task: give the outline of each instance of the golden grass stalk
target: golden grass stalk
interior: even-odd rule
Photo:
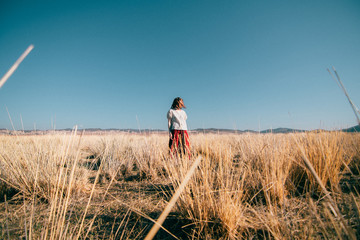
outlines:
[[[196,158],[196,159],[187,173],[185,177],[173,196],[160,216],[148,234],[145,238],[145,240],[152,240],[158,231],[168,215],[176,203],[179,198],[181,193],[184,191],[185,187],[190,180],[196,169],[200,163],[201,162],[201,158],[200,156]]]
[[[5,204],[5,216],[6,220],[5,225],[6,223],[6,229],[7,239],[10,239],[9,227],[8,214],[8,205],[6,197],[6,195],[4,196]]]
[[[100,166],[100,168],[97,173],[96,176],[91,192],[89,197],[88,202],[85,208],[81,222],[76,239],[79,239],[82,232],[82,229],[84,224],[85,218],[89,208],[93,195],[95,191],[95,188],[99,178],[101,171],[102,167],[102,163]],[[86,233],[85,237],[85,239],[87,235]]]
[[[358,114],[360,114],[360,112],[359,110],[353,102],[348,94],[346,89],[343,84],[335,68],[333,66],[333,70],[335,74],[336,78],[334,76],[329,69],[327,69],[330,74],[332,77],[337,83],[344,93],[348,100],[349,104],[350,104],[355,115],[358,123],[360,126],[360,119]]]
[[[13,74],[20,64],[31,51],[34,47],[33,45],[30,45],[24,52],[15,62],[12,66],[5,74],[1,79],[0,82],[0,88],[1,88],[12,74]]]

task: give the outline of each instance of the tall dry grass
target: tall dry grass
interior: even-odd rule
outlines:
[[[320,236],[355,237],[354,225],[338,227],[339,216],[332,216],[327,206],[329,202],[321,201],[324,195],[311,172],[306,168],[301,156],[301,149],[305,149],[305,154],[310,160],[322,182],[334,196],[341,199],[342,195],[340,182],[345,173],[350,171],[349,164],[358,158],[359,137],[355,135],[322,132],[288,135],[256,135],[252,134],[237,136],[199,135],[193,137],[195,143],[193,155],[200,154],[204,156],[204,160],[195,178],[187,187],[178,205],[179,210],[192,220],[191,229],[194,238],[208,239],[217,236],[224,239],[255,238],[296,238],[301,239],[305,236],[316,237]],[[178,169],[175,165],[168,168],[175,186],[179,185],[187,169],[187,158],[180,165],[186,167]],[[317,211],[313,211],[315,202]],[[312,224],[306,226],[305,221]]]
[[[157,134],[144,135],[134,134],[82,135],[75,132],[71,134],[56,134],[40,136],[0,136],[0,194],[2,198],[0,220],[2,238],[55,239],[84,239],[89,238],[112,239],[126,239],[143,238],[174,192],[183,180],[195,158],[202,157],[200,165],[182,193],[172,213],[175,218],[167,220],[177,223],[164,226],[169,232],[159,233],[158,238],[175,236],[184,239],[241,239],[326,238],[350,238],[359,237],[360,214],[359,179],[360,135],[334,132],[283,134],[191,134],[191,157],[170,157],[167,146],[167,135]],[[314,175],[303,162],[304,156],[308,159],[340,211],[337,216]]]

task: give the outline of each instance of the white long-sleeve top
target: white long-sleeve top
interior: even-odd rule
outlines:
[[[167,118],[170,124],[169,129],[170,130],[187,130],[187,125],[186,121],[187,119],[187,115],[185,111],[181,109],[176,109],[178,110],[172,109],[170,109],[167,114]]]

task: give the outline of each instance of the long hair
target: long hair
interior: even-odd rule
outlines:
[[[172,104],[171,109],[177,109],[186,108],[186,107],[183,102],[183,99],[179,97],[178,97],[174,99]]]

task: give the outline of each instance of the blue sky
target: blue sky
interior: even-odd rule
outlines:
[[[132,128],[167,129],[166,113],[175,97],[181,96],[187,106],[189,128],[223,128],[244,130],[249,129],[255,130],[282,127],[305,129],[336,129],[356,125],[356,119],[344,95],[325,69],[335,66],[354,103],[360,106],[360,2],[356,0],[288,1],[239,0],[235,1],[136,0],[122,1],[11,1],[1,0],[0,5],[0,76],[4,74],[30,44],[36,46],[0,90],[0,128],[12,129],[6,107],[17,130],[22,128],[21,118],[25,129],[51,129],[55,123],[57,129],[70,128],[77,124],[80,128]]]

